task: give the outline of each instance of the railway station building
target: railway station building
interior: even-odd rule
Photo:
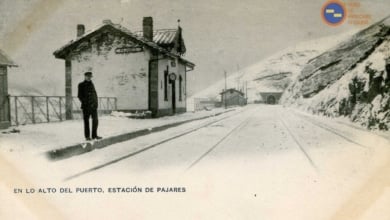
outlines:
[[[112,96],[117,98],[117,105],[118,111],[129,112],[151,111],[153,117],[157,117],[186,111],[187,81],[187,74],[194,69],[195,64],[183,58],[186,51],[182,29],[179,25],[176,29],[162,29],[154,30],[152,17],[144,17],[142,25],[142,31],[133,32],[119,24],[115,24],[109,20],[104,20],[101,25],[89,31],[85,31],[85,25],[77,25],[77,33],[76,38],[54,52],[54,57],[65,60],[65,76],[66,110],[67,120],[72,118],[72,98],[77,92],[77,84],[84,80],[84,73],[88,71],[93,72],[93,81],[99,96]]]
[[[245,94],[242,92],[233,88],[231,88],[226,90],[225,90],[220,93],[222,106],[242,106],[247,104],[247,99],[245,98]]]
[[[8,128],[11,124],[10,109],[10,102],[8,92],[8,68],[11,67],[15,67],[17,66],[1,49],[0,52],[0,129],[4,129]]]

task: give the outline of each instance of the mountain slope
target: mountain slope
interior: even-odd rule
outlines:
[[[262,99],[258,92],[283,92],[289,84],[299,75],[302,69],[309,60],[317,56],[347,37],[352,35],[354,31],[334,36],[326,37],[310,41],[300,43],[294,46],[290,47],[271,56],[251,66],[231,74],[227,78],[227,88],[236,88],[246,92],[245,83],[247,81],[248,93],[248,101],[251,102]],[[219,98],[219,93],[225,88],[225,80],[221,79],[210,87],[194,95],[193,98],[210,98],[212,99]]]
[[[335,47],[310,60],[296,79],[287,89],[281,100],[283,104],[296,107],[317,114],[322,114],[334,117],[341,116],[346,116],[368,128],[388,129],[390,125],[390,112],[389,108],[390,102],[389,90],[390,84],[390,17],[388,17],[357,33]]]

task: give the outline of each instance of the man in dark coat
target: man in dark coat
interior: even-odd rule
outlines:
[[[84,124],[84,133],[86,140],[91,140],[90,132],[89,119],[91,116],[92,118],[92,139],[99,139],[103,138],[97,135],[98,121],[98,116],[97,112],[98,104],[98,99],[96,91],[94,85],[91,80],[92,76],[92,72],[87,72],[83,75],[85,76],[85,80],[78,85],[78,97],[81,103],[81,107],[83,112]]]

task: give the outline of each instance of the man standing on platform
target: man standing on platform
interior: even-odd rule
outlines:
[[[101,139],[103,138],[97,135],[98,121],[98,116],[97,112],[98,104],[98,99],[96,91],[94,85],[91,80],[92,78],[92,72],[87,72],[83,75],[85,76],[85,80],[78,85],[78,97],[81,103],[81,107],[83,112],[84,124],[84,133],[86,140],[91,140],[90,132],[89,119],[91,116],[92,118],[92,139]]]

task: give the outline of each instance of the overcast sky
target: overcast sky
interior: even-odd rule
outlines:
[[[105,19],[110,19],[115,23],[120,23],[133,31],[142,30],[142,17],[147,16],[152,16],[154,20],[154,25],[156,29],[177,27],[177,19],[181,19],[187,51],[186,58],[196,64],[196,70],[189,73],[190,94],[206,87],[223,76],[223,71],[227,70],[228,74],[252,64],[284,48],[303,41],[336,34],[357,28],[346,23],[337,27],[331,27],[324,24],[321,19],[320,10],[326,0],[239,0],[195,0],[96,0],[0,0],[0,48],[6,51],[21,66],[11,70],[10,78],[11,84],[25,80],[25,86],[43,85],[52,86],[45,95],[54,95],[58,90],[58,85],[64,85],[64,64],[62,60],[56,60],[52,54],[57,49],[76,36],[76,24],[85,24],[87,30],[99,24]],[[390,5],[389,0],[360,0],[363,10],[372,15],[374,22],[390,14]]]

